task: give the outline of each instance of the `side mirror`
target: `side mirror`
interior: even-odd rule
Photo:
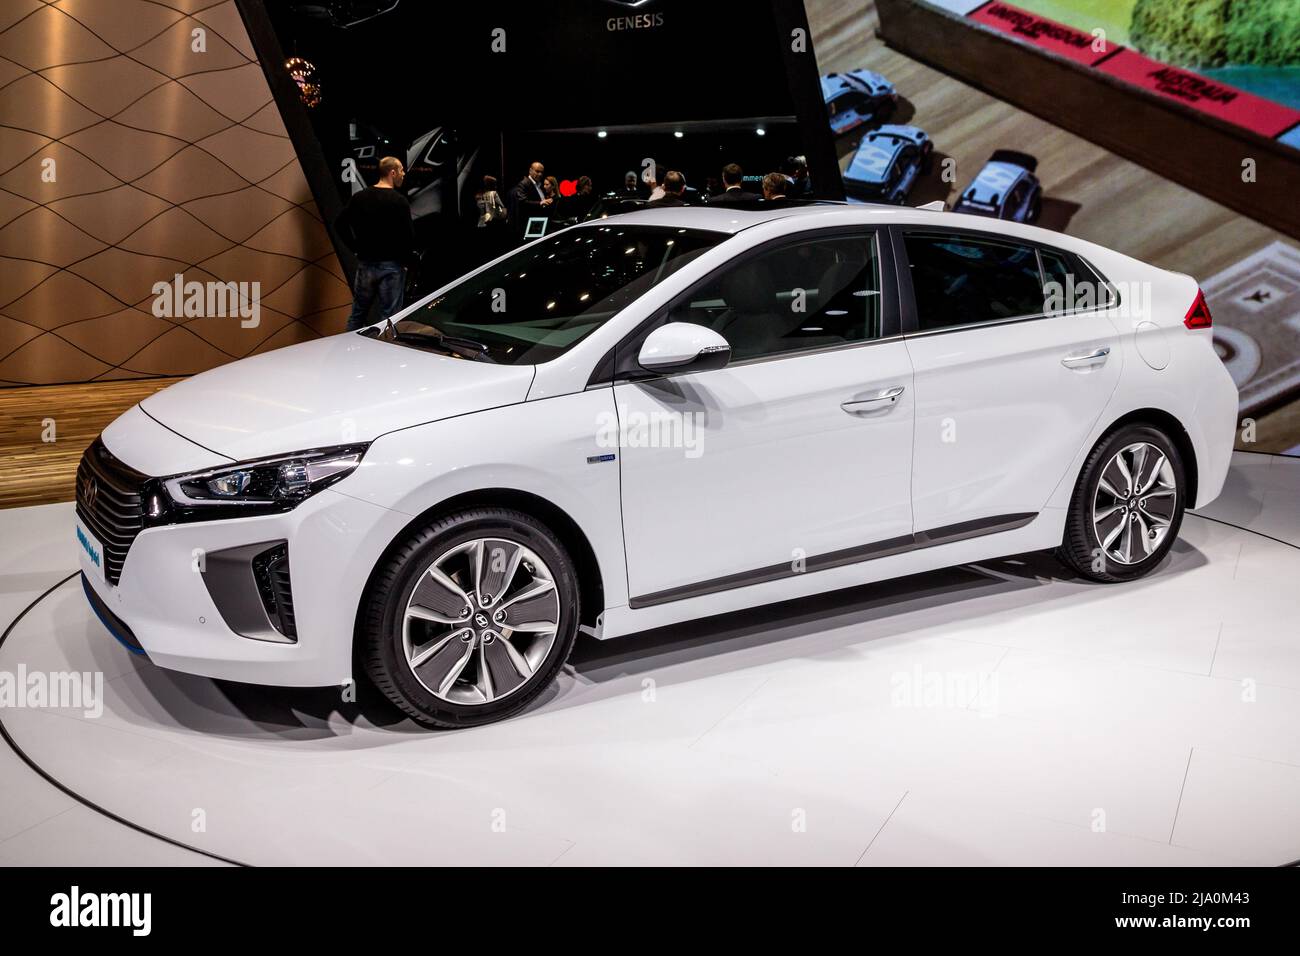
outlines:
[[[670,322],[653,331],[644,341],[638,355],[638,363],[643,369],[660,374],[706,371],[725,367],[730,360],[730,346],[719,333],[700,325],[684,322]]]

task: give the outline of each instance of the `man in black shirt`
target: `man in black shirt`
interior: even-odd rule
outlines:
[[[509,208],[509,218],[520,235],[525,234],[529,218],[548,217],[553,200],[545,195],[542,185],[545,167],[539,162],[535,162],[530,165],[527,175],[511,190],[508,198]]]
[[[759,198],[758,194],[752,193],[743,189],[743,169],[737,164],[731,163],[722,168],[722,180],[726,190],[708,201],[713,205],[723,205],[734,203],[751,201]]]
[[[379,319],[386,319],[403,308],[405,277],[405,265],[411,258],[415,240],[410,203],[399,190],[405,175],[401,161],[394,157],[385,157],[379,161],[379,179],[376,185],[353,195],[336,221],[335,226],[340,239],[356,254],[358,261],[353,287],[354,303],[347,325],[349,332],[365,327],[372,302],[378,298]]]
[[[787,157],[784,171],[790,180],[786,193],[787,198],[800,199],[813,199],[813,189],[808,171],[806,158],[802,155]]]
[[[665,174],[662,184],[664,191],[663,196],[648,203],[647,207],[678,207],[688,205],[683,199],[686,185],[684,177],[680,171],[670,170]]]

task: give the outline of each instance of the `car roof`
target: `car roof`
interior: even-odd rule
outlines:
[[[767,223],[807,219],[811,228],[834,228],[840,225],[905,225],[929,230],[964,229],[1074,250],[1086,256],[1095,252],[1112,257],[1118,253],[1074,236],[1033,225],[954,212],[942,212],[882,203],[855,203],[816,201],[779,203],[769,208],[750,210],[703,206],[688,206],[641,210],[579,224],[571,228],[582,229],[623,224],[694,229],[733,234]]]
[[[728,233],[735,233],[763,222],[813,211],[844,208],[846,204],[825,202],[809,203],[790,203],[785,205],[777,204],[770,208],[752,210],[731,208],[723,205],[680,206],[659,208],[645,207],[637,210],[592,220],[580,224],[575,228],[590,228],[594,226],[613,226],[625,224],[687,228]]]
[[[962,195],[984,203],[991,203],[1003,197],[1027,172],[1024,168],[1010,163],[990,160],[980,171],[971,185]]]
[[[869,181],[881,181],[885,179],[899,151],[906,145],[906,141],[889,137],[878,140],[872,139],[864,139],[855,154],[847,174],[858,180]]]
[[[901,126],[883,126],[863,138],[846,173],[858,181],[879,182],[886,178],[899,152],[906,146],[915,145],[916,135],[922,132],[915,127]]]

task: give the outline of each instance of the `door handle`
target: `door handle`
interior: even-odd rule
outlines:
[[[1061,364],[1067,368],[1073,369],[1095,364],[1104,364],[1111,350],[1107,347],[1101,347],[1087,353],[1068,355],[1061,360]]]
[[[892,406],[904,392],[904,386],[887,387],[876,394],[865,398],[858,398],[841,404],[841,409],[850,414],[859,415],[868,413]]]

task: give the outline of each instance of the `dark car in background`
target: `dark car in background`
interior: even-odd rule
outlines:
[[[877,203],[902,204],[918,177],[929,170],[933,144],[927,134],[916,126],[886,125],[868,133],[862,140],[843,178],[846,193],[850,199]]]

